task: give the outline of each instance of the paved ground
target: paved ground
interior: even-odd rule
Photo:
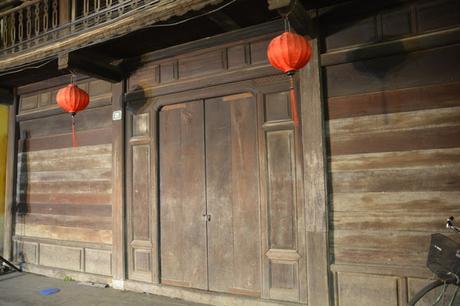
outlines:
[[[169,306],[181,306],[185,305],[196,306],[204,306],[199,304],[185,302],[185,301],[146,294],[115,290],[110,288],[98,288],[79,284],[73,281],[65,281],[27,273],[13,273],[0,276],[0,306],[32,306],[36,305],[45,306],[128,306],[160,305]],[[54,295],[46,296],[40,295],[39,291],[48,288],[58,288],[62,290]]]

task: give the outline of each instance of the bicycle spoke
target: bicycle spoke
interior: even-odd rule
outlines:
[[[454,305],[453,303],[455,300],[456,299],[459,288],[458,286],[457,286],[455,291],[452,297],[448,306],[452,306]]]
[[[438,304],[441,300],[441,299],[444,300],[445,293],[448,285],[447,283],[444,283],[442,290],[440,294],[432,305],[433,306],[437,306]]]

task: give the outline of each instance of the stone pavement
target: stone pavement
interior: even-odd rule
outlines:
[[[17,272],[0,276],[0,306],[32,306],[36,305],[43,306],[128,306],[142,306],[146,305],[153,306],[159,305],[164,306],[182,306],[186,305],[195,306],[205,306],[202,304],[198,304],[185,301],[147,294],[116,290],[109,288],[101,288],[78,284],[78,282],[55,279],[28,273],[20,273]],[[39,291],[48,288],[59,288],[61,291],[53,295],[45,296],[39,294]]]

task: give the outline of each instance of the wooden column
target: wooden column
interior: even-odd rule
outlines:
[[[124,119],[123,102],[124,82],[113,84],[112,95],[112,109],[113,113],[112,128],[112,154],[113,160],[112,171],[113,175],[112,182],[112,231],[113,235],[112,242],[112,267],[113,287],[119,289],[123,289],[123,282],[125,278],[125,225],[124,221],[125,217],[124,208]],[[121,112],[121,117],[118,117],[116,112]]]
[[[14,221],[15,201],[15,197],[17,154],[17,129],[16,116],[19,102],[16,95],[16,91],[13,92],[15,102],[9,107],[8,126],[8,133],[7,156],[6,169],[5,192],[5,208],[4,231],[4,243],[3,256],[8,260],[12,260],[12,240]]]
[[[327,217],[327,191],[326,187],[327,177],[325,145],[324,108],[321,93],[321,81],[318,43],[317,39],[310,40],[313,51],[313,55],[308,65],[299,72],[300,82],[301,111],[304,177],[306,238],[307,278],[308,305],[330,305],[329,284],[328,224]]]

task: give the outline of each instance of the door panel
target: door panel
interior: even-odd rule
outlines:
[[[208,225],[208,262],[209,290],[216,291],[243,294],[255,296],[260,296],[260,269],[259,198],[257,146],[257,126],[255,97],[250,93],[206,100],[205,105],[206,159],[206,181],[207,209],[211,219]]]
[[[159,120],[160,166],[160,210],[161,244],[161,267],[162,283],[202,289],[207,289],[206,234],[206,225],[203,216],[206,210],[205,194],[204,139],[203,101],[188,102],[164,107],[161,111]]]

